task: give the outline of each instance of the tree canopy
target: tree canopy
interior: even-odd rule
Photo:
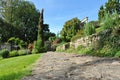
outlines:
[[[74,18],[70,20],[66,22],[65,22],[64,26],[61,31],[60,34],[62,39],[65,41],[69,42],[73,36],[75,36],[80,29],[82,29],[81,22],[78,18]]]
[[[104,18],[106,13],[110,14],[114,14],[116,11],[119,15],[120,13],[120,1],[118,0],[108,0],[108,3],[107,1],[104,7],[103,4],[100,8],[99,13],[98,11],[98,16],[100,21]]]
[[[10,32],[13,34],[9,36],[12,37],[18,37],[23,40],[29,42],[30,42],[34,41],[37,37],[37,24],[38,26],[39,13],[37,9],[35,8],[34,4],[27,1],[21,0],[1,0],[0,3],[1,5],[0,6],[1,12],[0,10],[0,15],[2,16],[1,18],[7,23],[12,25],[12,28],[17,28],[13,31],[15,32]],[[6,25],[7,29],[8,28],[10,27]],[[1,25],[0,27],[2,27]]]

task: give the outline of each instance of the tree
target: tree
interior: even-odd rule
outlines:
[[[60,33],[61,37],[64,41],[69,42],[73,36],[75,36],[77,32],[81,29],[82,29],[81,22],[78,18],[74,18],[70,20],[65,23],[63,28]]]
[[[1,14],[3,19],[8,23],[10,23],[15,20],[13,18],[15,13],[15,12],[17,8],[15,7],[19,5],[18,3],[20,3],[20,0],[1,0],[0,3],[0,11],[1,9],[0,14]],[[17,5],[16,6],[16,4],[17,4]]]
[[[24,3],[23,1],[17,10],[19,11],[17,11],[18,13],[16,14],[20,14],[18,17],[19,19],[20,17],[20,23],[21,21],[20,25],[21,23],[20,29],[22,30],[20,30],[22,34],[21,33],[20,39],[21,37],[24,41],[33,42],[35,39],[36,41],[37,35],[37,28],[39,17],[39,13],[36,9],[34,5],[35,4],[28,3],[30,2],[25,1]],[[24,7],[24,11],[23,9],[22,14],[21,13],[21,11]]]
[[[55,33],[49,32],[45,32],[44,35],[45,39],[43,40],[48,41],[50,37],[56,37]]]
[[[10,24],[5,21],[1,18],[0,19],[0,38],[1,42],[6,42],[12,35],[13,37],[15,33],[18,33],[17,30],[18,32],[17,28],[13,27],[14,26]]]
[[[100,22],[104,17],[105,10],[103,4],[100,8],[99,13],[98,11],[98,16]]]
[[[35,53],[41,53],[45,51],[44,42],[44,30],[45,30],[47,29],[43,27],[46,26],[44,27],[49,27],[44,25],[44,21],[43,14],[44,10],[42,8],[42,12],[41,10],[40,14],[38,27],[38,31],[37,40],[35,44],[34,48],[32,52]]]
[[[106,14],[110,14],[110,15],[115,13],[116,11],[119,15],[120,13],[120,1],[118,0],[108,0],[108,1],[105,5],[104,7],[103,4],[100,8],[99,12],[98,13],[98,17],[100,22],[102,19],[104,19],[105,15]]]
[[[115,29],[114,28],[120,27],[119,23],[120,25],[120,18],[118,13],[116,12],[112,15],[111,15],[107,13],[105,15],[104,21],[103,19],[102,22],[103,24],[101,26],[103,30],[111,28]]]
[[[12,25],[14,27],[18,29],[17,34],[15,32],[14,37],[18,37],[23,40],[28,42],[32,42],[37,39],[37,26],[39,17],[39,13],[36,9],[34,5],[34,4],[24,0],[2,0],[0,1],[1,5],[0,6],[1,10],[0,14],[1,14],[3,19],[8,23]]]
[[[106,12],[110,13],[111,14],[115,13],[116,10],[118,14],[119,13],[120,15],[120,4],[119,0],[108,0],[108,1],[105,5],[106,9],[105,7]]]

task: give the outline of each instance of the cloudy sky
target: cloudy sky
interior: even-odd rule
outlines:
[[[38,10],[42,10],[40,9],[44,8],[44,23],[50,24],[49,25],[51,33],[52,32],[56,33],[60,31],[63,27],[63,26],[66,21],[71,19],[75,17],[79,18],[81,20],[86,17],[88,17],[90,22],[92,20],[97,20],[98,18],[98,11],[101,5],[104,5],[107,0],[28,0],[32,2],[33,2]]]

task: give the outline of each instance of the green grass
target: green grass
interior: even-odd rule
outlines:
[[[24,76],[26,75],[30,75],[30,72],[33,65],[34,62],[35,64],[35,62],[39,57],[40,59],[41,54],[34,54],[30,55],[22,56],[12,58],[4,59],[0,60],[0,80],[18,80]]]

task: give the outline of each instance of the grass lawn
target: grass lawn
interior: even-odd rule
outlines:
[[[17,57],[4,59],[0,60],[0,80],[18,80],[24,76],[27,75],[29,75],[32,67],[33,65],[33,63],[35,63],[37,59],[41,57],[43,55],[39,54],[34,54],[30,55],[22,56]]]

